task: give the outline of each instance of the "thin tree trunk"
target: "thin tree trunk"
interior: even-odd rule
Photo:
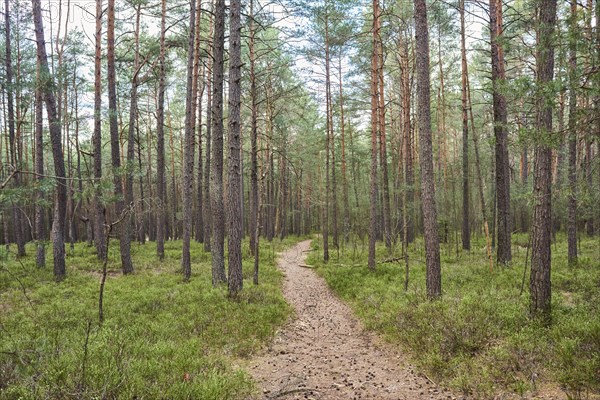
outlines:
[[[123,185],[121,173],[121,163],[119,133],[117,114],[116,73],[115,64],[115,0],[108,0],[107,23],[107,75],[109,106],[109,122],[111,141],[111,154],[113,171],[114,187],[114,193],[116,198],[115,207],[116,219],[122,218],[123,213],[128,213],[123,197]],[[125,220],[119,228],[121,263],[123,273],[128,274],[133,272],[133,265],[131,259],[129,229]]]
[[[380,126],[378,122],[379,118],[378,110],[379,98],[378,91],[379,85],[378,68],[379,58],[378,54],[379,46],[377,45],[379,34],[379,25],[378,21],[380,17],[379,10],[379,0],[373,0],[372,52],[371,65],[371,154],[370,177],[370,220],[369,239],[368,268],[373,271],[376,265],[375,252],[377,225],[377,217],[378,185],[377,156],[379,151],[377,142],[378,138],[378,130]]]
[[[156,228],[157,256],[161,262],[164,258],[164,245],[166,233],[166,217],[165,219],[166,198],[165,187],[166,189],[165,174],[165,151],[164,128],[164,115],[166,67],[165,68],[166,48],[165,42],[166,28],[166,0],[161,0],[161,23],[160,44],[159,67],[158,106],[157,107],[157,179],[156,181],[158,202]]]
[[[531,272],[530,279],[530,311],[533,316],[540,316],[549,323],[551,316],[551,232],[552,228],[551,219],[551,162],[552,150],[546,143],[536,143],[535,153],[534,192],[534,214],[533,219]],[[557,4],[556,0],[539,0],[539,25],[536,62],[538,93],[546,93],[546,88],[553,82],[554,68],[554,33],[556,22],[556,14]],[[536,127],[538,131],[538,137],[547,137],[552,134],[552,107],[543,94],[537,99],[537,116]]]
[[[43,137],[43,102],[40,71],[38,66],[37,77],[37,85],[35,93],[35,166],[36,180],[40,183],[42,182],[44,173],[44,160]],[[45,251],[46,231],[44,213],[44,206],[41,204],[44,199],[44,195],[42,190],[37,190],[36,195],[35,218],[35,237],[37,241],[36,264],[39,268],[45,267],[46,249]]]
[[[37,47],[37,54],[40,71],[40,75],[42,78],[41,87],[44,93],[44,99],[48,116],[53,158],[54,160],[54,171],[57,182],[56,209],[52,235],[54,263],[54,276],[57,281],[63,280],[66,274],[65,263],[65,253],[64,240],[66,209],[65,208],[67,197],[65,175],[65,169],[60,127],[60,121],[58,118],[56,108],[56,102],[53,91],[54,89],[54,83],[49,71],[41,12],[41,4],[40,0],[32,0],[34,25]]]
[[[195,109],[195,99],[197,88],[197,79],[194,79],[194,70],[197,69],[197,63],[194,62],[195,48],[196,8],[196,0],[189,0],[190,12],[190,20],[188,42],[187,77],[186,90],[185,131],[185,144],[183,156],[183,194],[182,198],[183,216],[183,226],[182,239],[183,239],[181,264],[185,281],[189,280],[191,276],[191,267],[190,246],[192,226],[193,204],[193,182],[195,142],[194,139]]]
[[[415,199],[415,184],[413,162],[413,146],[411,120],[411,95],[410,68],[407,39],[404,35],[400,45],[401,47],[400,57],[401,63],[401,84],[402,106],[402,114],[403,148],[405,167],[405,182],[406,186],[405,211],[406,217],[403,225],[406,232],[406,244],[413,242],[415,235],[414,231]]]
[[[250,242],[250,251],[255,257],[255,265],[258,267],[256,260],[259,254],[257,250],[258,245],[259,225],[259,198],[258,175],[258,162],[257,157],[258,147],[257,143],[258,139],[258,98],[255,67],[256,63],[255,45],[256,37],[256,32],[254,10],[254,1],[250,0],[250,17],[249,49],[250,71],[250,87],[251,109],[251,130],[250,134],[251,144],[251,152],[250,156],[251,160],[250,179],[250,218],[249,222]],[[254,283],[258,285],[258,269],[255,267],[255,274]]]
[[[230,296],[235,296],[243,287],[241,244],[243,233],[242,225],[243,217],[240,199],[243,199],[242,182],[241,141],[240,111],[241,105],[241,69],[242,65],[241,54],[241,0],[230,0],[230,24],[229,47],[230,56],[229,67],[229,93],[228,146],[229,150],[228,159],[227,222],[228,238],[228,288]]]
[[[330,71],[330,59],[329,36],[329,14],[326,10],[325,21],[325,59],[326,113],[326,127],[325,150],[326,163],[325,178],[326,184],[324,198],[324,205],[322,213],[322,222],[323,226],[322,230],[323,238],[323,260],[327,263],[329,259],[329,218],[330,196],[330,173],[331,167],[330,160],[331,144],[332,142],[331,137],[333,128],[332,123],[331,96]]]
[[[340,114],[340,125],[341,147],[341,165],[342,179],[343,201],[343,229],[344,241],[346,244],[349,240],[350,226],[350,217],[349,194],[347,174],[346,149],[345,118],[343,86],[342,61],[342,53],[340,50],[338,67],[339,83],[339,92]]]
[[[212,228],[213,232],[211,249],[212,259],[212,280],[213,286],[226,281],[224,257],[224,250],[225,218],[223,206],[223,98],[224,42],[225,20],[225,5],[224,0],[216,0],[215,11],[215,25],[213,49],[213,96],[212,119],[213,130],[212,134],[211,175],[210,179],[211,185],[210,193],[211,199]]]
[[[493,98],[496,170],[496,198],[498,215],[497,222],[497,255],[498,263],[505,265],[512,260],[511,249],[510,204],[510,175],[508,155],[508,144],[506,99],[502,92],[505,79],[502,39],[503,33],[502,10],[502,0],[490,0],[490,21]]]
[[[424,221],[424,230],[426,265],[426,285],[428,298],[433,299],[441,296],[441,275],[439,241],[437,226],[437,215],[435,195],[431,130],[430,101],[429,52],[429,43],[427,21],[427,12],[425,0],[414,0],[414,9],[416,46],[419,50],[416,55],[417,87],[418,100],[417,113],[419,132],[419,141],[422,188],[421,192]]]
[[[568,255],[568,261],[571,265],[577,263],[577,179],[576,175],[577,153],[577,90],[578,83],[577,78],[577,17],[577,0],[571,0],[571,12],[569,26],[569,115],[568,126],[569,130],[568,143],[569,160],[568,169],[569,194],[568,197],[568,225],[567,229]]]
[[[462,237],[462,249],[470,251],[470,228],[469,207],[470,199],[469,176],[469,157],[468,134],[468,117],[467,84],[467,64],[466,49],[465,20],[464,16],[465,10],[465,5],[464,0],[460,0],[461,49],[462,83],[462,114],[463,132],[462,141],[463,149],[462,156],[463,200]]]
[[[391,221],[388,166],[387,161],[387,145],[386,132],[385,109],[384,82],[384,67],[383,48],[381,34],[381,11],[378,10],[377,26],[376,30],[377,32],[378,60],[378,80],[379,90],[378,88],[379,138],[380,152],[379,159],[382,172],[381,177],[382,194],[383,230],[384,241],[387,248],[391,249],[392,242]]]
[[[101,136],[102,124],[101,106],[102,98],[102,55],[101,51],[102,39],[102,22],[103,0],[96,0],[96,28],[95,35],[94,94],[94,129],[92,138],[93,150],[94,196],[93,201],[94,235],[97,254],[99,259],[104,260],[107,254],[105,239],[104,226],[105,222],[104,209],[101,198],[102,194],[101,184],[102,176],[102,140]]]
[[[136,10],[136,18],[134,34],[134,53],[133,74],[131,86],[130,108],[129,112],[128,135],[127,155],[126,164],[126,180],[125,203],[133,210],[137,208],[133,205],[134,199],[133,193],[134,187],[134,177],[133,170],[135,163],[135,138],[138,127],[137,123],[138,119],[138,93],[140,65],[139,56],[139,37],[141,10],[141,5],[137,3]],[[128,242],[131,242],[131,224],[133,217],[130,215],[124,219],[122,228],[126,233]]]
[[[17,152],[17,139],[15,136],[15,113],[13,101],[14,92],[11,41],[10,13],[9,8],[9,0],[5,0],[5,64],[7,101],[8,115],[8,129],[10,145],[10,163],[15,172],[13,179],[15,187],[20,187],[21,183],[20,170],[21,168]],[[16,204],[13,204],[12,211],[12,219],[14,238],[17,245],[17,257],[21,257],[25,256],[25,242],[22,231],[21,212]]]

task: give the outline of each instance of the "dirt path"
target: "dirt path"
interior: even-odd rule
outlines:
[[[285,274],[283,289],[285,298],[295,309],[295,318],[279,332],[272,344],[263,355],[250,361],[247,368],[262,390],[265,399],[456,399],[452,394],[436,387],[422,377],[418,376],[411,366],[393,349],[378,340],[373,334],[366,332],[347,306],[332,294],[325,282],[310,269],[298,266],[303,263],[311,241],[304,241],[281,255],[279,265]]]

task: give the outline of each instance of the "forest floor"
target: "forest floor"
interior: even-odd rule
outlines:
[[[475,390],[467,392],[453,381],[447,386],[438,380],[439,374],[429,375],[422,358],[431,354],[416,354],[413,349],[406,351],[407,347],[397,336],[385,334],[361,308],[368,307],[369,300],[374,295],[379,296],[369,280],[386,281],[385,286],[399,287],[390,280],[388,271],[380,271],[375,277],[359,269],[338,266],[334,263],[324,266],[317,262],[318,270],[305,265],[308,254],[311,265],[317,258],[318,244],[304,241],[280,254],[278,266],[284,274],[283,287],[284,297],[294,310],[294,316],[276,335],[275,339],[261,354],[246,361],[244,367],[257,383],[259,393],[255,399],[434,399],[540,399],[597,398],[586,390],[570,397],[558,385],[550,381],[540,382],[533,391],[516,390],[498,380],[491,391]],[[358,307],[339,286],[340,282],[333,278],[339,271],[354,283],[348,287],[354,287],[358,297],[361,291],[371,292],[370,296]],[[469,373],[474,381],[489,379],[487,367],[481,369],[465,368],[464,373]],[[431,336],[431,332],[420,331],[423,338]],[[440,319],[440,323],[454,325],[452,321]],[[518,370],[504,372],[511,376],[518,374]],[[389,306],[390,310],[402,313],[402,309]],[[376,306],[373,312],[387,314]],[[455,368],[462,368],[460,364],[451,359]],[[506,370],[503,365],[490,367]],[[363,280],[360,273],[371,277]],[[494,358],[490,357],[488,361],[495,364]],[[422,323],[414,328],[423,329]],[[389,294],[381,295],[383,301]],[[429,329],[436,332],[434,324]],[[437,318],[433,311],[430,318]],[[570,369],[580,370],[576,365]],[[546,343],[546,338],[538,338]],[[449,382],[447,377],[441,381]],[[490,328],[482,325],[483,330]]]
[[[367,331],[353,314],[349,307],[335,296],[322,278],[309,268],[302,266],[310,247],[310,241],[304,241],[281,254],[279,266],[285,275],[283,286],[284,297],[295,311],[295,318],[280,331],[265,353],[249,361],[248,370],[261,387],[264,398],[271,399],[457,399],[453,394],[432,384],[426,377],[417,373],[414,367],[407,362],[404,356],[389,345],[381,341],[374,333]]]

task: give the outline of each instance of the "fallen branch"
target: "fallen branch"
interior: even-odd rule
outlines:
[[[310,265],[304,264],[298,264],[298,266],[305,268],[314,269],[315,267]]]

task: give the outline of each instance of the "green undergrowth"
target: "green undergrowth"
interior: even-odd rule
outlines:
[[[443,297],[437,301],[426,300],[424,253],[422,240],[412,244],[409,251],[410,271],[408,290],[404,291],[405,269],[404,260],[378,263],[374,273],[366,268],[367,254],[366,244],[351,241],[338,253],[331,253],[330,263],[323,265],[321,243],[315,240],[307,262],[314,265],[335,292],[350,305],[367,327],[382,334],[389,340],[407,349],[413,361],[433,379],[465,394],[484,399],[512,393],[517,397],[534,394],[541,388],[549,386],[564,391],[563,396],[570,398],[589,398],[600,393],[600,244],[598,238],[581,238],[580,260],[578,266],[568,267],[566,259],[566,238],[559,236],[553,248],[552,281],[552,324],[546,327],[528,317],[529,277],[527,272],[523,294],[521,290],[528,239],[526,235],[514,235],[512,267],[490,269],[483,240],[475,241],[471,254],[457,252],[454,244],[442,245],[442,275]],[[400,248],[392,255],[382,246],[377,247],[377,260],[389,260],[399,256]]]
[[[212,288],[210,254],[203,251],[201,244],[192,243],[192,279],[184,284],[180,270],[181,241],[166,242],[164,262],[156,261],[156,244],[132,245],[135,274],[123,277],[119,269],[118,242],[111,241],[108,275],[104,296],[104,325],[98,324],[98,298],[101,266],[92,247],[78,243],[67,259],[67,278],[58,284],[53,281],[51,259],[44,270],[35,268],[35,250],[32,244],[27,247],[27,256],[17,261],[11,254],[0,259],[0,399],[72,399],[93,398],[116,399],[242,399],[254,390],[250,377],[235,362],[255,352],[289,316],[290,309],[283,299],[280,288],[282,275],[275,267],[276,253],[298,241],[294,238],[283,241],[261,242],[260,286],[252,285],[253,261],[249,255],[248,242],[244,243],[244,289],[237,300],[228,299],[226,286]]]

